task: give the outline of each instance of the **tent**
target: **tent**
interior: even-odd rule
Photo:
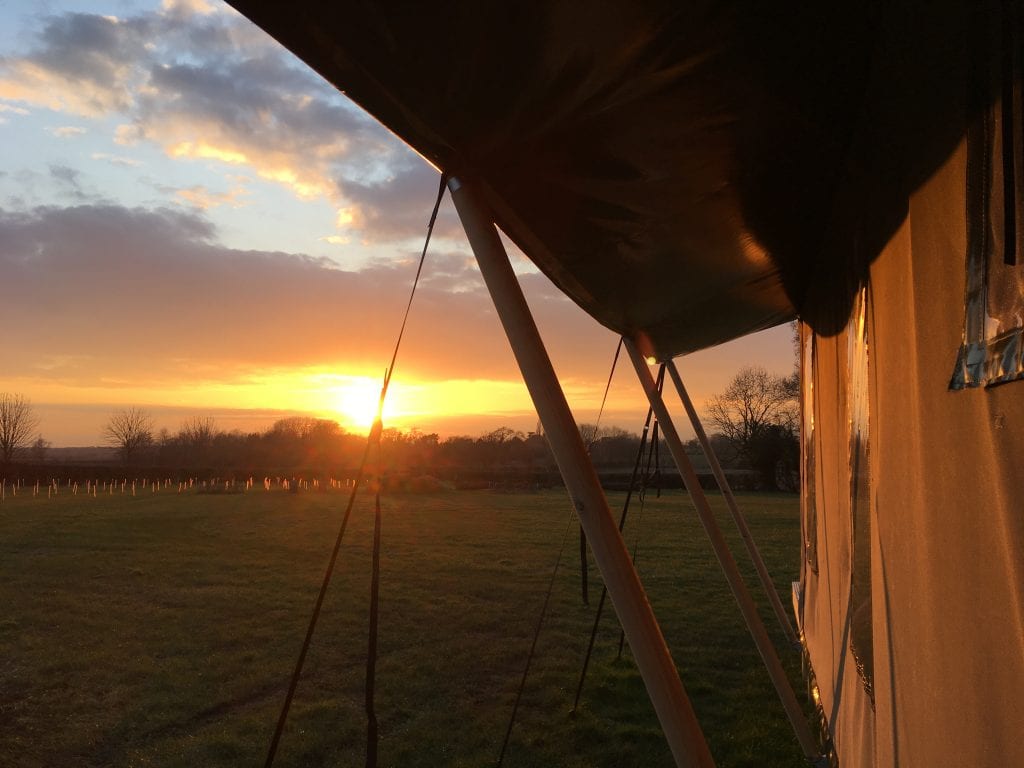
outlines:
[[[711,765],[685,695],[660,648],[658,629],[579,449],[579,439],[510,271],[503,268],[495,223],[570,297],[598,321],[624,336],[634,356],[665,360],[795,318],[800,319],[803,365],[803,558],[795,596],[801,635],[835,751],[845,766],[1024,765],[1024,382],[1024,113],[1020,88],[1022,11],[1014,0],[861,3],[649,2],[549,0],[504,4],[464,0],[442,3],[229,0],[448,175],[450,187],[669,740],[679,765]]]

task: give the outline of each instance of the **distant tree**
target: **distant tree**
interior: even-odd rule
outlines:
[[[38,417],[34,414],[30,401],[20,393],[0,393],[0,451],[4,465],[9,464],[17,452],[27,446],[38,425]]]
[[[441,445],[440,454],[446,464],[458,466],[469,466],[475,463],[475,454],[476,442],[472,437],[461,435],[447,437]]]
[[[585,446],[589,449],[598,439],[603,434],[603,430],[597,425],[588,423],[579,424],[579,432]]]
[[[728,468],[740,468],[741,461],[730,440],[719,432],[714,432],[708,435],[708,440],[712,449],[723,467]],[[693,453],[703,455],[703,449],[697,449]]]
[[[50,441],[45,440],[40,434],[30,447],[30,454],[34,463],[41,464],[46,461],[48,452],[51,446]]]
[[[180,428],[178,435],[178,442],[185,453],[189,462],[194,465],[201,465],[207,463],[211,457],[211,450],[218,433],[215,418],[208,416],[195,416],[185,421]]]
[[[753,439],[749,448],[749,465],[758,472],[764,485],[768,487],[775,487],[781,490],[793,492],[799,490],[798,473],[800,454],[799,440],[792,429],[785,425],[771,424],[759,432]]]
[[[146,411],[135,408],[130,408],[113,414],[103,429],[103,437],[106,443],[117,447],[125,464],[129,464],[138,454],[142,450],[153,444],[153,429],[152,418]]]
[[[414,428],[410,432],[411,437],[408,450],[405,459],[407,467],[418,472],[424,472],[435,462],[438,454],[439,438],[438,433],[429,433],[425,434]]]
[[[732,456],[761,471],[767,484],[775,486],[776,466],[798,443],[797,435],[799,380],[798,375],[782,376],[771,374],[761,366],[748,366],[739,371],[722,394],[711,397],[706,406],[708,419],[724,437],[732,450]]]
[[[484,435],[480,439],[481,442],[492,444],[502,444],[525,439],[525,435],[521,432],[506,426],[502,426]]]
[[[598,428],[589,424],[584,424],[580,426],[581,435],[595,465],[602,465],[627,464],[633,459],[640,436],[617,426],[611,425]]]
[[[177,435],[170,432],[168,428],[162,427],[159,432],[154,437],[154,442],[156,449],[156,455],[157,463],[162,466],[171,467],[180,467],[183,451]]]
[[[552,453],[546,437],[540,432],[533,432],[528,435],[524,442],[524,447],[529,461],[532,466],[539,469],[555,469],[554,457]]]
[[[313,417],[305,416],[295,416],[277,420],[272,427],[272,431],[284,435],[300,439],[304,439],[315,431],[324,429],[322,423],[328,423],[333,424],[335,429],[340,429],[336,422],[331,422]]]
[[[179,431],[179,439],[187,446],[194,448],[210,446],[218,432],[215,419],[209,416],[202,417],[196,416],[185,421]]]
[[[214,436],[206,458],[207,466],[221,472],[228,472],[239,465],[245,456],[245,448],[247,441],[247,436],[238,429],[227,432],[218,430]]]
[[[482,466],[489,467],[497,465],[505,465],[523,461],[527,458],[523,449],[525,445],[525,436],[522,432],[503,426],[481,436],[476,442],[474,452],[477,460]]]

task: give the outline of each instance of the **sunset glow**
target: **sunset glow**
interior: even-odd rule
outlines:
[[[381,384],[368,378],[352,378],[345,384],[338,387],[335,391],[336,399],[336,408],[343,426],[352,428],[367,429],[373,424],[377,414]],[[394,398],[385,401],[384,416],[385,423],[390,422],[395,413]]]

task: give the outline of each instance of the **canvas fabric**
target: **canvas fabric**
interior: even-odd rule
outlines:
[[[866,287],[869,528],[856,530],[852,444],[852,401],[861,394],[852,367],[857,303],[840,333],[827,335],[804,329],[814,345],[803,407],[813,413],[813,494],[803,527],[814,543],[804,546],[802,622],[806,644],[842,766],[998,767],[1024,764],[1024,529],[1024,382],[951,392],[948,372],[963,338],[967,243],[966,184],[966,141],[939,170],[910,197],[906,219],[871,265]],[[870,627],[873,675],[867,682],[851,641],[866,618],[852,610],[851,585],[864,546],[870,556]]]
[[[933,0],[925,13],[911,0],[859,3],[769,3],[741,0],[707,2],[532,0],[510,3],[451,0],[440,12],[433,4],[228,0],[440,169],[474,181],[500,229],[570,298],[605,327],[632,338],[644,354],[666,360],[793,319],[811,286],[832,286],[845,278],[845,255],[821,251],[838,191],[854,167],[866,189],[861,242],[870,250],[882,247],[902,219],[905,197],[948,156],[961,132],[949,129],[946,83],[961,59],[966,19],[979,0]],[[864,111],[896,104],[899,111],[876,123]],[[850,164],[850,144],[863,138],[871,145]]]

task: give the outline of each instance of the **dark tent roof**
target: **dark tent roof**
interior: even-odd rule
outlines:
[[[500,226],[560,288],[603,325],[636,338],[647,352],[664,357],[708,346],[791,319],[804,306],[809,285],[834,282],[841,294],[902,219],[907,195],[948,153],[962,129],[942,124],[942,95],[949,86],[942,50],[964,38],[964,3],[936,3],[924,14],[900,3],[829,3],[626,1],[592,3],[558,0],[506,3],[466,0],[439,3],[228,0],[441,169],[476,179],[484,189]],[[824,241],[826,229],[836,230],[838,205],[851,217],[873,221],[875,235],[841,253]]]

